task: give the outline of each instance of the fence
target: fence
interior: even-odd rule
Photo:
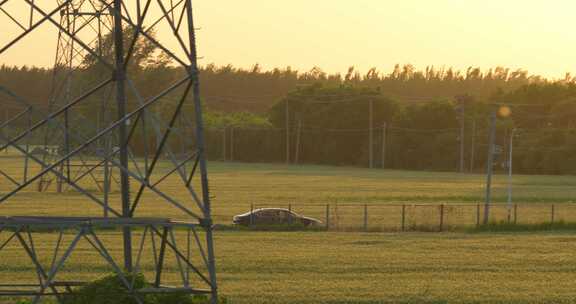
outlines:
[[[460,139],[461,129],[418,130],[387,126],[369,129],[329,129],[309,128],[304,125],[288,129],[267,128],[229,127],[221,129],[205,128],[206,140],[206,157],[212,160],[247,162],[301,164],[338,165],[405,170],[483,172],[486,167],[488,147],[487,131],[479,127],[469,132],[466,138]],[[514,140],[515,144],[513,157],[515,173],[530,174],[573,174],[576,170],[570,158],[573,153],[572,148],[565,145],[553,146],[534,145],[525,132],[525,136]],[[494,170],[505,170],[508,166],[510,138],[503,130],[499,130],[494,143],[497,147],[494,162]],[[182,127],[178,130],[184,140],[174,140],[167,143],[177,156],[187,155],[195,141],[194,129]],[[148,148],[140,136],[131,141],[131,152],[137,157],[143,157],[147,151],[154,151],[157,140],[150,140]],[[31,146],[42,146],[43,138],[31,138],[18,142],[24,148],[29,140]],[[23,130],[4,130],[11,138]],[[557,135],[572,140],[571,134],[558,133]],[[0,151],[0,154],[7,154],[7,151]]]
[[[475,204],[313,204],[265,205],[250,205],[251,210],[262,208],[286,208],[298,214],[318,219],[326,229],[336,231],[446,231],[464,228],[470,228],[483,224],[485,208],[483,203]],[[538,204],[527,203],[523,204],[513,204],[509,209],[507,204],[491,204],[488,209],[490,223],[533,224],[558,223],[576,223],[576,204],[567,203],[557,204]]]
[[[206,129],[207,154],[210,159],[215,160],[250,162],[281,162],[298,164],[350,165],[362,167],[404,169],[457,170],[460,159],[460,144],[458,140],[459,131],[455,129],[424,131],[395,128],[355,129],[316,129],[303,127],[292,130],[269,128],[230,128],[223,129]],[[471,168],[476,169],[483,168],[485,160],[485,139],[483,135],[477,135],[475,148],[466,147],[466,152],[477,155],[471,161]],[[426,158],[421,157],[428,154]]]

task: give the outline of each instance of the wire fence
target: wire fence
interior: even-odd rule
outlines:
[[[415,129],[396,127],[386,124],[375,128],[342,129],[317,128],[301,125],[287,129],[269,128],[230,127],[222,129],[206,129],[207,149],[207,156],[212,160],[247,162],[280,162],[290,164],[348,165],[362,167],[407,170],[421,170],[467,172],[483,172],[486,168],[490,143],[487,127],[480,121],[471,127],[467,125],[465,129]],[[573,146],[567,143],[576,139],[576,133],[566,129],[549,130],[553,135],[566,140],[566,144],[552,145],[534,142],[534,138],[545,138],[536,132],[511,130],[498,127],[494,139],[493,168],[497,171],[507,171],[512,157],[515,173],[530,174],[573,174],[576,170],[572,164]]]
[[[266,127],[232,126],[221,128],[205,128],[206,157],[211,160],[269,163],[339,165],[386,169],[465,172],[483,172],[487,166],[490,140],[485,120],[480,119],[465,123],[462,128],[432,129],[419,129],[405,128],[385,123],[363,128],[323,128],[301,122],[281,128]],[[576,139],[575,129],[555,129],[547,128],[548,134],[540,134],[541,130],[534,131],[524,130],[518,132],[499,126],[494,139],[494,171],[504,171],[509,168],[512,160],[515,173],[530,174],[573,174],[576,170],[572,157],[575,148],[570,143]],[[194,130],[183,122],[173,129],[185,140],[176,140],[166,143],[176,155],[186,155],[195,141]],[[147,150],[155,150],[154,142],[160,141],[151,139],[147,145],[140,136],[131,141],[130,151],[136,157],[145,157]],[[45,138],[25,136],[16,143],[23,148],[29,145],[31,150],[41,145]],[[25,133],[25,126],[2,129],[9,139]],[[58,151],[65,151],[64,142],[57,146]],[[561,138],[564,142],[551,144],[555,138]],[[95,149],[102,149],[100,141],[94,145]],[[3,149],[0,156],[9,152]],[[0,147],[5,144],[0,137]]]
[[[462,148],[458,139],[459,131],[455,129],[439,130],[417,130],[386,127],[367,129],[323,129],[304,126],[289,129],[263,128],[244,128],[206,129],[207,147],[207,156],[213,160],[249,162],[280,162],[294,164],[350,165],[362,167],[404,169],[427,169],[456,171],[460,162],[460,153]],[[466,145],[462,151],[466,157],[466,168],[479,169],[484,167],[486,138],[480,133],[475,136],[473,147]],[[424,159],[420,155],[435,151],[434,158]]]
[[[482,203],[472,204],[291,204],[285,205],[263,204],[252,204],[249,209],[254,210],[262,208],[284,208],[302,216],[311,217],[321,221],[320,226],[328,230],[337,231],[423,231],[438,232],[477,227],[484,224],[486,206]],[[507,224],[526,225],[572,223],[576,223],[576,204],[569,203],[551,204],[516,203],[511,205],[505,204],[490,204],[488,208],[488,224]]]

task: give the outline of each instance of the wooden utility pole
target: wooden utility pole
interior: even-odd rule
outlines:
[[[387,131],[387,123],[385,122],[383,123],[382,132],[382,161],[381,163],[382,169],[385,169],[386,161],[386,151],[387,137],[386,139]]]
[[[232,127],[230,127],[230,141],[229,154],[230,152],[229,159],[230,161],[234,161],[235,158],[234,153],[235,153],[234,148],[235,147],[234,142],[235,144],[234,137],[235,133],[235,129],[232,125]]]
[[[1,123],[6,123],[8,122],[9,112],[8,114],[8,109],[5,109],[4,112],[4,121]],[[7,145],[5,148],[5,153],[8,154],[9,152],[9,148]]]
[[[470,167],[469,171],[472,172],[474,171],[475,159],[475,150],[476,130],[476,121],[475,118],[472,122],[472,131],[471,140],[470,159]]]
[[[509,139],[508,153],[508,199],[507,203],[508,219],[509,224],[511,220],[512,204],[512,194],[513,172],[513,153],[514,137],[516,132],[515,128],[511,130],[511,131]]]
[[[222,148],[223,156],[222,154],[223,161],[227,161],[227,131],[228,127],[224,127],[223,129],[223,133],[222,144],[223,144]]]
[[[460,133],[459,137],[460,147],[459,171],[460,173],[464,173],[465,169],[465,154],[464,156],[465,150],[465,99],[461,97],[460,102]]]
[[[495,146],[494,141],[495,143],[496,119],[496,113],[497,112],[493,111],[490,118],[490,126],[489,143],[487,163],[487,167],[486,192],[484,213],[484,222],[483,220],[484,225],[487,225],[489,221],[489,211],[491,203],[491,188],[493,169]]]
[[[369,123],[369,139],[368,143],[369,147],[368,146],[369,158],[369,168],[373,168],[374,159],[373,142],[373,99],[369,99],[369,118],[368,116]]]
[[[286,139],[286,164],[290,164],[290,125],[289,118],[290,120],[289,111],[289,104],[288,100],[286,100],[285,109],[285,119]]]
[[[300,154],[301,146],[301,141],[302,125],[302,121],[300,120],[298,120],[298,124],[297,129],[295,147],[295,152],[294,163],[297,164],[299,163]]]

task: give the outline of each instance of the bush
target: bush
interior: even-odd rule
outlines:
[[[63,301],[64,304],[137,304],[136,299],[128,291],[118,275],[111,275],[95,281],[74,291],[74,294],[66,295]],[[185,293],[173,293],[169,294],[148,294],[140,296],[144,304],[205,304],[209,303],[208,297],[195,295],[195,297]],[[139,289],[152,286],[145,281],[144,275],[139,274],[135,275],[127,274],[125,276],[129,282],[134,282],[134,289]]]

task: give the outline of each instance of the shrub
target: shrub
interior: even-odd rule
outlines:
[[[127,289],[118,275],[110,275],[77,289],[71,295],[66,295],[63,301],[64,304],[137,304],[135,297],[129,293]],[[141,298],[144,304],[205,304],[209,303],[208,297],[195,295],[195,297],[185,293],[171,293],[169,294],[150,294],[142,295]],[[129,282],[134,284],[134,289],[139,289],[151,286],[152,285],[146,282],[144,276],[140,274],[135,275],[127,274],[125,276]]]

